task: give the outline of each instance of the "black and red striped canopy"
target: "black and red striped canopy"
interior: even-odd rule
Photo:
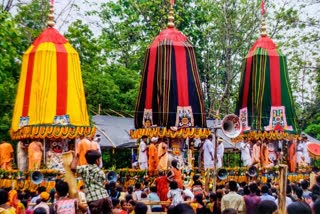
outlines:
[[[173,127],[180,128],[195,127],[201,128],[206,127],[206,119],[203,94],[200,81],[194,48],[186,36],[174,27],[168,27],[159,34],[154,40],[148,49],[145,58],[139,94],[136,105],[135,120],[135,128],[164,127]]]

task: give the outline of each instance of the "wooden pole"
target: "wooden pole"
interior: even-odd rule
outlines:
[[[208,192],[209,192],[209,187],[210,177],[210,173],[211,169],[209,168],[207,169],[206,169],[204,174],[205,176],[205,191]]]
[[[43,142],[43,164],[46,165],[46,141],[44,137]]]
[[[214,160],[213,175],[213,187],[212,191],[215,192],[216,192],[217,175],[217,167],[216,169],[217,161],[217,149],[218,143],[217,128],[215,128],[214,135],[215,142],[214,143]]]
[[[278,201],[279,207],[279,214],[286,214],[286,194],[287,182],[287,178],[288,166],[283,164],[280,164],[279,167],[279,173],[280,177],[279,184],[279,197]]]

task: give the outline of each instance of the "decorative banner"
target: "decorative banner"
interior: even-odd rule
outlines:
[[[69,115],[59,115],[61,116],[56,116],[54,117],[54,121],[53,123],[57,125],[70,125],[70,122]]]
[[[179,106],[177,108],[176,124],[174,125],[177,127],[187,128],[185,127],[193,127],[194,125],[194,120],[192,111],[192,107],[190,106],[183,107]]]
[[[25,126],[29,125],[29,117],[28,116],[24,117],[22,116],[20,117],[19,128],[21,128]]]
[[[286,116],[285,111],[285,107],[283,106],[276,107],[272,106],[271,108],[270,115],[270,119],[269,126],[265,126],[265,130],[267,131],[274,130],[282,131],[286,130],[287,131],[291,131],[293,130],[292,126],[287,126]]]
[[[152,109],[144,109],[144,113],[143,118],[144,118],[143,120],[143,124],[144,128],[149,128],[153,125],[152,114]]]
[[[248,131],[252,128],[248,126],[248,111],[247,107],[244,108],[240,109],[239,117],[242,125],[242,132]]]

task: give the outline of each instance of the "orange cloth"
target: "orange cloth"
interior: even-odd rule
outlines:
[[[159,170],[167,170],[168,168],[168,159],[167,144],[163,142],[161,142],[158,147],[158,152],[159,162],[158,166],[159,164]]]
[[[260,148],[261,154],[260,152],[261,163],[262,167],[267,167],[269,164],[269,151],[267,145],[268,144],[263,143],[261,146],[261,150]]]
[[[167,194],[169,190],[168,180],[167,176],[160,176],[155,179],[155,183],[157,188],[157,193],[160,199],[160,201],[166,201],[168,200],[167,195]]]
[[[256,144],[254,144],[252,152],[252,163],[256,165],[256,164],[259,165],[260,163],[260,157],[261,153],[260,144],[259,146],[256,142]]]
[[[17,191],[15,190],[11,190],[8,195],[9,197],[8,205],[14,208],[15,208],[15,213],[18,214],[24,214],[25,212],[25,208],[23,204],[19,201],[17,197],[18,195],[17,196]]]
[[[158,156],[158,151],[156,146],[152,143],[149,146],[149,156],[148,160],[149,170],[150,175],[153,175],[154,173],[158,168],[158,161],[159,163]]]
[[[12,168],[12,163],[13,153],[14,151],[12,145],[6,142],[2,142],[4,143],[0,144],[0,160],[1,168],[5,170],[11,170]]]
[[[94,141],[92,142],[85,138],[83,138],[77,145],[77,153],[79,156],[78,162],[78,166],[85,165],[87,165],[87,161],[86,160],[85,155],[88,150],[98,150],[98,143]]]
[[[90,148],[88,149],[93,150],[99,150],[99,144],[95,141],[91,141],[89,146]]]
[[[291,143],[288,149],[288,161],[289,171],[291,172],[295,172],[296,170],[296,144],[292,142]]]
[[[43,150],[41,142],[35,141],[33,141],[33,142],[29,144],[28,149],[29,164],[28,168],[30,172],[31,171],[35,170],[40,169],[41,162],[42,156],[42,152]]]
[[[182,189],[183,189],[182,174],[180,170],[173,167],[172,170],[174,174],[173,180],[177,182],[179,188]]]

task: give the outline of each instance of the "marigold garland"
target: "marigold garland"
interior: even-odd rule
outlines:
[[[46,138],[67,139],[73,139],[81,136],[82,135],[89,136],[93,137],[95,135],[96,131],[96,127],[94,126],[90,127],[76,126],[67,126],[47,125],[36,125],[32,126],[27,126],[23,127],[17,131],[15,132],[11,131],[10,134],[12,139],[14,140],[18,140],[30,138],[37,138],[42,139]]]
[[[260,131],[251,131],[247,133],[244,133],[235,138],[231,139],[233,143],[234,142],[235,143],[243,141],[244,137],[247,137],[249,141],[250,140],[256,140],[254,141],[261,140],[277,140],[286,139],[291,140],[294,138],[298,138],[299,136],[299,135],[287,133],[288,132],[272,131],[264,131],[258,130]]]
[[[196,138],[207,137],[211,134],[211,130],[206,128],[183,128],[176,131],[170,129],[157,127],[155,128],[150,128],[142,129],[130,130],[130,135],[132,139],[138,139],[142,137],[144,135],[148,136],[149,138],[153,137],[157,137],[164,138],[162,137],[179,138]]]

